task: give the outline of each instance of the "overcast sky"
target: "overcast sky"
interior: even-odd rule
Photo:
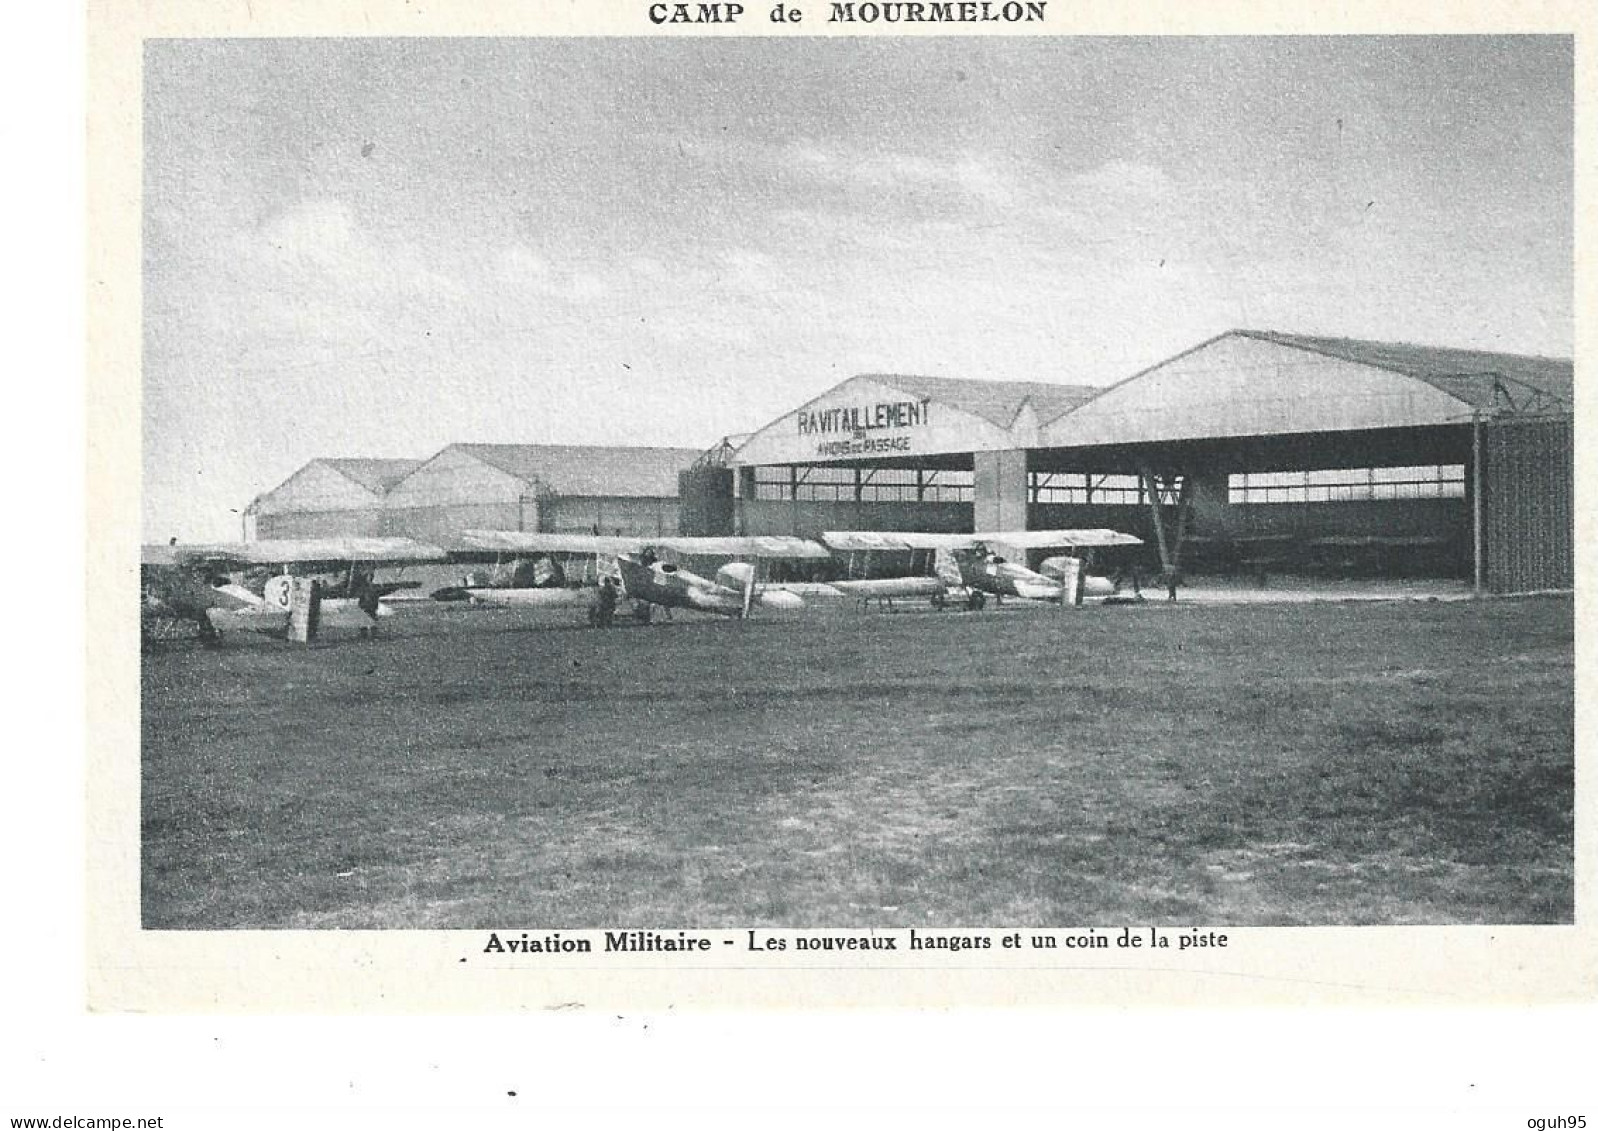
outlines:
[[[785,39],[198,41],[152,43],[146,55],[144,525],[149,540],[237,538],[243,506],[315,456],[427,456],[451,441],[711,445],[724,434],[752,430],[856,372],[890,372],[1107,384],[1226,329],[1244,327],[1569,356],[1572,350],[1572,58],[1568,39]]]

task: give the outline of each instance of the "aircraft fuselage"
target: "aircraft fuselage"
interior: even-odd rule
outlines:
[[[1027,568],[990,555],[983,557],[969,557],[959,561],[961,581],[967,588],[999,596],[1010,596],[1038,600],[1060,600],[1064,589],[1060,583]]]
[[[759,607],[789,609],[803,607],[803,601],[795,595],[779,591],[760,591],[754,588],[751,564],[735,562],[721,568],[716,580],[707,579],[676,566],[658,562],[648,563],[625,553],[616,559],[625,595],[630,599],[673,608],[682,608],[732,617],[743,617],[747,608]]]
[[[617,559],[624,592],[630,599],[673,608],[684,608],[730,616],[740,616],[743,611],[743,594],[677,567],[660,563],[645,563],[629,555],[620,555]]]
[[[144,568],[144,587],[147,600],[166,613],[182,619],[204,622],[207,612],[212,609],[234,610],[250,608],[260,603],[260,599],[241,587],[233,584],[214,585],[193,570],[175,566]]]
[[[228,580],[216,584],[196,570],[178,566],[144,567],[145,600],[151,612],[195,623],[208,639],[228,630],[280,633],[286,629],[290,615],[288,589],[285,578],[275,577],[269,580],[265,597],[242,585]],[[324,598],[321,603],[321,622],[328,627],[366,628],[375,623],[374,616],[389,611],[378,606],[375,589],[359,598],[341,597]]]

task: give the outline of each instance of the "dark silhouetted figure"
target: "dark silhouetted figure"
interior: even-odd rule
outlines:
[[[612,625],[619,598],[618,589],[614,579],[608,576],[603,579],[599,588],[597,601],[591,613],[591,621],[594,627],[607,628]]]

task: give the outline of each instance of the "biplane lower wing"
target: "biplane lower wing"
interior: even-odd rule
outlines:
[[[829,583],[829,587],[848,596],[863,600],[943,596],[949,587],[939,577],[920,577],[844,580]]]
[[[464,588],[463,592],[472,603],[483,606],[506,608],[567,608],[578,609],[590,607],[593,603],[592,591],[559,587],[534,588],[530,587],[493,587],[473,586]]]

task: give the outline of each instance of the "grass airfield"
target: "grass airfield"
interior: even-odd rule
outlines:
[[[381,637],[301,646],[273,642],[162,646],[143,656],[142,903],[145,928],[471,928],[1570,923],[1573,915],[1573,624],[1569,597],[1493,601],[1005,608],[978,613],[857,613],[846,604],[746,624],[688,616],[654,626],[578,627],[581,614],[416,607],[384,620]]]

